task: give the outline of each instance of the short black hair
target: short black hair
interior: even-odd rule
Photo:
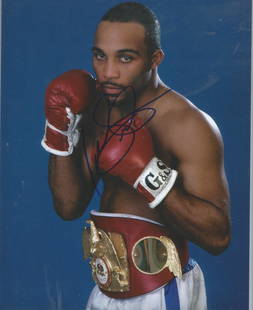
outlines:
[[[153,11],[144,5],[137,2],[124,2],[113,7],[108,11],[105,14],[101,19],[101,21],[120,22],[135,22],[140,24],[144,26],[145,32],[145,40],[147,45],[148,51],[151,55],[156,50],[161,48],[160,31],[160,25],[158,19]]]

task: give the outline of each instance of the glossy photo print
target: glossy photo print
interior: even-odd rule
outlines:
[[[170,0],[110,1],[2,0],[2,38],[1,61],[2,76],[1,131],[1,247],[0,308],[4,310],[113,310],[117,309],[128,310],[247,310],[252,308],[250,273],[250,226],[250,212],[251,66],[251,0],[217,1]]]

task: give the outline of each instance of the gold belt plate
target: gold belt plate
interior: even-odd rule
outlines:
[[[114,233],[106,233],[101,229],[96,227],[92,220],[87,220],[91,227],[85,227],[83,234],[83,239],[84,259],[90,257],[90,263],[92,270],[93,280],[103,289],[112,292],[122,292],[129,291],[129,272],[127,258],[127,252],[124,240],[120,234]]]

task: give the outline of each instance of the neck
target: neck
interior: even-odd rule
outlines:
[[[142,91],[137,98],[136,105],[136,107],[140,107],[151,101],[160,95],[168,89],[168,88],[162,81],[159,76],[156,69],[155,71],[152,71],[150,80],[143,90]]]

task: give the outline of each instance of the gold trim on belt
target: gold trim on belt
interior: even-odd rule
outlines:
[[[114,292],[124,292],[129,290],[129,276],[126,246],[122,236],[117,233],[110,233],[106,234],[102,229],[96,228],[93,221],[89,220],[90,228],[85,227],[83,237],[84,259],[91,257],[90,263],[92,270],[93,279],[102,289]]]

